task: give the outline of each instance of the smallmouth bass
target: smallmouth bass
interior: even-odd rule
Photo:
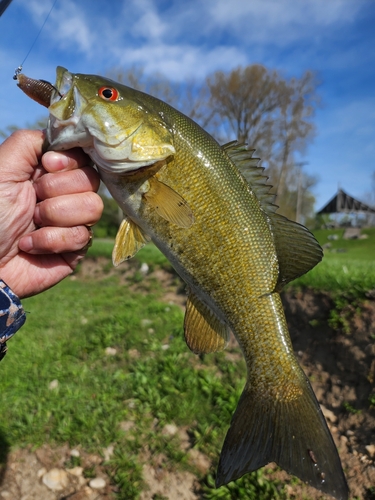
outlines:
[[[310,384],[295,358],[279,293],[284,285],[314,267],[322,259],[322,251],[312,234],[304,227],[277,214],[264,177],[250,151],[236,142],[221,146],[197,124],[167,104],[149,95],[95,75],[72,74],[59,66],[55,88],[51,86],[50,99],[38,93],[38,102],[48,107],[50,115],[47,130],[48,148],[57,151],[81,146],[95,163],[106,186],[124,212],[124,218],[116,238],[113,254],[115,266],[131,257],[150,239],[165,254],[189,288],[184,324],[185,340],[194,353],[208,353],[225,349],[231,330],[240,344],[247,365],[247,380],[224,442],[217,471],[216,485],[220,486],[272,462],[316,488],[341,500],[348,499],[348,489],[336,448]],[[28,95],[33,98],[33,90],[28,87]]]

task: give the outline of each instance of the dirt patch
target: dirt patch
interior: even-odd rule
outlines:
[[[5,500],[108,500],[113,497],[114,488],[105,472],[102,466],[103,460],[100,456],[86,453],[82,450],[76,449],[72,450],[67,446],[53,448],[45,445],[34,451],[29,448],[15,450],[8,456],[7,465],[2,478],[0,489],[0,498]],[[84,473],[90,471],[89,477]]]
[[[316,395],[321,405],[339,452],[350,489],[350,496],[360,499],[375,500],[375,403],[371,396],[375,394],[375,302],[370,300],[363,304],[348,321],[350,325],[350,333],[334,330],[328,326],[329,311],[335,306],[327,294],[318,294],[310,292],[289,292],[284,295],[283,300],[294,349],[301,365],[310,379]],[[321,498],[320,494],[309,488],[309,495],[313,498]]]
[[[334,305],[328,294],[288,291],[283,297],[289,328],[297,358],[310,380],[321,405],[339,452],[349,485],[351,499],[375,500],[375,301],[370,299],[348,318],[350,334],[328,327],[328,317]],[[80,467],[72,467],[72,451],[67,446],[53,449],[47,445],[35,451],[29,449],[15,450],[8,455],[6,469],[0,472],[0,499],[41,500],[105,500],[115,498],[115,489],[106,473],[103,457],[86,454],[79,449]],[[113,270],[106,259],[93,261],[86,260],[74,279],[102,278],[109,275],[116,275],[134,289],[145,290],[146,283],[156,279],[163,289],[163,300],[183,307],[186,301],[184,287],[173,272],[158,270],[146,272],[142,283],[133,282],[134,272],[139,272],[139,264],[130,263]],[[143,473],[147,488],[142,494],[141,500],[153,499],[154,495],[160,498],[194,500],[200,498],[198,478],[189,472],[171,471],[159,466],[157,456],[144,461]],[[286,472],[274,470],[269,476],[286,481],[289,497],[298,499],[306,496],[315,500],[326,498],[314,489],[293,484]],[[45,475],[54,469],[62,471],[64,488],[55,491],[46,485]],[[209,466],[208,458],[192,456],[192,460],[199,461],[206,470]],[[91,481],[93,476],[104,481],[95,484],[103,487],[97,488]],[[232,362],[238,359],[239,354],[231,350]],[[89,468],[92,472],[89,479],[83,472]],[[186,448],[186,453],[193,451]]]
[[[124,262],[116,268],[112,265],[111,261],[103,257],[99,257],[94,259],[87,259],[82,262],[78,272],[70,279],[103,279],[115,276],[119,280],[119,284],[128,286],[131,291],[143,293],[149,291],[156,282],[159,289],[162,290],[162,300],[170,304],[175,304],[184,309],[186,302],[186,286],[172,268],[167,269],[161,268],[151,269],[145,264],[141,264],[134,259]]]

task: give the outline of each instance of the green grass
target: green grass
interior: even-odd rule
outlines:
[[[318,265],[305,275],[291,283],[291,287],[309,287],[316,290],[330,292],[336,295],[343,295],[349,298],[359,298],[363,299],[368,291],[375,290],[375,229],[362,230],[362,233],[367,235],[368,239],[361,239],[349,240],[343,239],[344,229],[336,230],[319,230],[314,233],[322,247],[328,243],[332,246],[324,250],[324,258]],[[328,239],[328,235],[336,234],[340,239],[334,240]]]
[[[364,239],[343,239],[345,229],[324,230],[318,230],[313,233],[322,246],[329,244],[330,248],[326,251],[326,255],[334,254],[339,260],[344,261],[348,258],[368,262],[370,263],[375,261],[375,228],[361,229],[361,235],[367,237]],[[336,241],[328,238],[333,235],[335,235],[339,238]]]
[[[323,261],[309,272],[291,283],[291,287],[306,287],[335,294],[346,294],[350,298],[357,297],[363,299],[368,291],[375,289],[375,228],[362,230],[363,234],[367,235],[368,239],[343,240],[344,229],[330,230],[319,230],[314,233],[321,245],[331,244],[331,248],[325,249]],[[134,258],[139,262],[144,262],[152,266],[171,267],[164,255],[153,244],[147,244]],[[113,240],[95,240],[94,244],[89,251],[89,257],[104,256],[111,258]],[[339,240],[329,240],[328,236],[337,233]]]
[[[0,436],[6,436],[2,446],[18,446],[68,443],[96,453],[115,442],[115,453],[108,464],[108,473],[119,487],[118,499],[136,499],[142,490],[142,463],[140,457],[147,447],[152,456],[162,453],[166,456],[166,466],[172,469],[186,469],[197,473],[202,485],[204,498],[231,498],[258,499],[284,498],[283,487],[266,479],[263,472],[252,473],[237,483],[216,490],[212,487],[214,470],[202,476],[187,459],[187,454],[181,450],[177,438],[163,436],[162,429],[168,423],[188,427],[192,445],[210,457],[216,467],[223,439],[244,384],[245,362],[227,363],[223,353],[199,358],[188,351],[182,335],[183,312],[177,307],[160,302],[157,295],[131,292],[127,286],[120,286],[118,276],[97,280],[67,280],[42,295],[25,300],[24,305],[28,313],[27,322],[9,344],[9,352],[1,367],[2,390],[0,396]],[[126,433],[120,429],[122,421],[135,421],[136,427]],[[106,347],[116,348],[116,354],[110,357],[105,354]],[[48,388],[53,380],[59,381],[55,389]]]
[[[142,457],[146,444],[152,457],[162,453],[166,458],[165,466],[171,469],[190,470],[197,474],[204,499],[257,499],[262,500],[286,498],[284,485],[270,481],[263,469],[217,490],[212,485],[223,439],[243,387],[246,369],[243,361],[228,362],[223,353],[201,357],[194,356],[185,345],[182,332],[183,312],[177,307],[160,302],[161,288],[152,284],[144,285],[144,292],[138,293],[121,282],[121,275],[94,279],[68,279],[42,295],[25,300],[23,305],[28,312],[27,323],[9,343],[9,353],[1,364],[0,423],[0,461],[5,461],[8,448],[16,446],[69,443],[72,447],[80,445],[88,451],[99,453],[104,448],[115,442],[115,452],[107,466],[108,472],[119,488],[118,499],[136,499],[142,490]],[[323,263],[290,286],[311,287],[333,293],[339,298],[356,290],[357,296],[375,288],[375,232],[370,232],[369,239],[348,242],[339,240],[334,245],[346,245],[346,253],[327,252]],[[161,430],[168,423],[187,427],[192,446],[209,456],[214,465],[205,476],[196,470],[180,447],[177,437],[165,437]],[[153,268],[170,266],[163,255],[152,245],[147,245],[136,256],[133,268],[134,276],[128,278],[130,283],[144,284],[138,270],[143,261]],[[96,240],[88,255],[92,258],[110,257],[113,245],[111,240]],[[122,431],[120,423],[131,420],[137,424],[127,432]],[[107,346],[117,349],[114,356],[105,355]],[[59,381],[55,389],[48,388],[53,380]],[[322,243],[327,234],[320,232],[318,237]],[[345,300],[336,310],[345,308]],[[345,324],[339,315],[338,324]]]
[[[171,267],[166,257],[152,244],[148,244],[144,247],[134,256],[132,260],[147,264],[151,266],[160,266],[169,268]],[[93,239],[93,245],[89,249],[87,255],[89,258],[105,257],[112,260],[112,252],[114,244],[114,240],[110,239]]]
[[[308,287],[318,291],[323,291],[362,297],[370,290],[375,290],[375,260],[372,262],[368,262],[348,256],[342,258],[335,255],[326,254],[321,262],[307,274],[299,278],[291,283],[290,287]]]

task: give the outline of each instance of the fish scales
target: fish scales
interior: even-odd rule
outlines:
[[[348,499],[348,490],[335,445],[310,384],[295,358],[279,293],[283,285],[306,272],[320,261],[322,252],[314,237],[305,228],[276,214],[260,170],[256,168],[252,154],[236,142],[220,147],[214,139],[191,120],[162,101],[107,79],[93,75],[72,74],[58,67],[55,87],[51,86],[50,116],[47,132],[49,148],[55,150],[81,146],[97,165],[102,179],[125,214],[116,239],[112,258],[116,265],[134,255],[150,238],[168,258],[189,287],[184,327],[186,342],[193,351],[199,353],[212,352],[225,348],[230,328],[234,332],[243,352],[247,367],[247,380],[222,448],[216,479],[217,486],[227,483],[272,461],[316,488],[341,500]],[[33,86],[36,95],[40,84]]]
[[[263,377],[267,379],[267,391],[278,383],[283,384],[292,376],[301,374],[294,357],[286,326],[284,313],[279,295],[272,293],[276,286],[278,267],[275,247],[265,217],[255,196],[251,194],[247,184],[214,143],[211,151],[207,145],[212,141],[210,136],[197,137],[192,132],[193,138],[189,142],[192,153],[186,154],[184,129],[195,129],[187,118],[176,115],[172,126],[183,134],[175,134],[175,145],[177,153],[172,161],[158,173],[159,178],[185,197],[195,216],[195,224],[187,229],[177,231],[166,221],[162,221],[146,204],[138,222],[149,220],[146,230],[156,226],[158,231],[153,240],[168,256],[172,249],[165,249],[163,242],[169,241],[179,262],[176,267],[188,270],[199,288],[207,293],[214,304],[215,311],[219,308],[235,333],[254,375],[252,383],[260,386]],[[283,378],[275,379],[273,366],[283,370]],[[209,267],[205,264],[209,255]],[[256,311],[263,311],[260,316]],[[270,356],[274,357],[270,364]],[[208,176],[203,175],[208,170]]]

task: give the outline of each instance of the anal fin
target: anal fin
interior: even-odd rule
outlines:
[[[117,266],[122,262],[129,259],[135,255],[150,239],[137,224],[136,224],[130,219],[125,216],[120,226],[116,236],[115,243],[112,254],[113,265]]]
[[[191,351],[197,354],[205,354],[224,350],[228,343],[230,331],[228,327],[216,317],[213,312],[194,295],[191,292],[188,297],[184,322],[184,332],[186,342]]]
[[[144,195],[144,197],[150,206],[152,206],[161,217],[175,224],[180,227],[188,228],[194,223],[194,216],[185,199],[170,187],[162,182],[158,181],[154,176],[149,179],[150,186],[149,190]]]

